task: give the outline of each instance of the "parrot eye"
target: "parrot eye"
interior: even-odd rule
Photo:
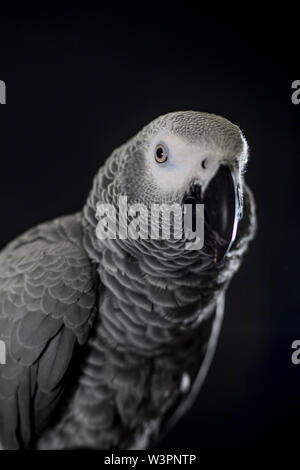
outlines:
[[[160,144],[156,146],[155,151],[155,158],[156,162],[160,163],[164,163],[168,158],[167,151],[165,147],[161,144]]]

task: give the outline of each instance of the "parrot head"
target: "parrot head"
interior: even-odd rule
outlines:
[[[148,205],[154,204],[204,204],[205,238],[213,239],[215,261],[221,261],[228,252],[236,236],[238,222],[242,214],[243,188],[243,175],[248,155],[247,143],[240,129],[225,118],[211,114],[192,111],[181,111],[160,116],[145,127],[124,146],[116,178],[118,182],[118,192],[127,196],[130,204],[140,203]]]

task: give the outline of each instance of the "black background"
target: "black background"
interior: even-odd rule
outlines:
[[[162,443],[161,449],[173,448],[207,450],[266,448],[267,442],[275,449],[288,450],[297,444],[300,420],[300,368],[291,363],[291,341],[300,338],[299,286],[299,137],[300,106],[291,103],[291,82],[299,78],[299,21],[295,12],[269,11],[267,16],[242,4],[234,17],[217,12],[213,15],[204,14],[201,6],[145,3],[143,7],[124,1],[105,8],[44,5],[36,8],[0,5],[0,78],[7,84],[7,106],[0,106],[0,246],[39,222],[76,211],[82,207],[97,169],[115,147],[121,144],[156,116],[171,111],[192,109],[220,114],[240,125],[248,140],[251,152],[247,180],[254,192],[257,203],[259,225],[256,239],[228,292],[225,319],[215,359],[197,403]]]

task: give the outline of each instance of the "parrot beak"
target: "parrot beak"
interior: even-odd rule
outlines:
[[[204,205],[205,221],[208,227],[214,235],[215,247],[215,259],[216,263],[220,262],[228,253],[236,237],[239,214],[239,204],[237,186],[234,174],[229,167],[222,164],[214,177],[206,188],[203,201]]]
[[[237,184],[234,175],[228,166],[221,165],[219,169],[213,178],[209,183],[203,196],[201,193],[201,188],[197,185],[193,186],[190,194],[185,197],[185,203],[187,204],[204,203],[205,226],[205,230],[212,234],[213,239],[215,262],[218,263],[227,255],[236,237],[239,214],[239,206]]]

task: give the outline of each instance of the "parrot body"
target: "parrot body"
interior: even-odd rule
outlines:
[[[224,295],[232,276],[236,272],[255,230],[254,202],[250,191],[244,183],[242,174],[247,158],[247,147],[238,128],[223,118],[195,112],[179,112],[160,117],[112,154],[96,176],[91,193],[82,212],[46,223],[30,230],[7,246],[0,254],[0,337],[7,345],[7,364],[0,367],[0,442],[5,449],[36,448],[46,449],[87,448],[116,449],[145,448],[161,436],[193,402],[209,366],[216,344],[224,308]],[[216,188],[209,185],[217,173],[222,156],[236,175],[236,199],[239,203],[237,236],[234,242],[227,240],[229,247],[220,262],[216,262],[217,243],[215,230],[208,229],[204,246],[201,251],[184,249],[186,240],[99,239],[97,235],[97,206],[100,202],[117,204],[118,195],[126,195],[131,203],[142,202],[148,206],[152,203],[182,201],[197,182],[210,195]],[[167,149],[174,173],[161,176],[162,149]],[[175,168],[182,157],[170,152],[172,144],[182,153],[183,144],[191,157],[185,162],[186,168]],[[216,210],[208,213],[211,226],[215,224]],[[198,154],[206,159],[206,165],[196,166]],[[154,150],[157,154],[153,164],[150,156]],[[216,202],[210,196],[208,207]],[[207,167],[210,158],[214,168]],[[206,168],[208,176],[200,176]],[[221,155],[217,161],[211,155]]]

